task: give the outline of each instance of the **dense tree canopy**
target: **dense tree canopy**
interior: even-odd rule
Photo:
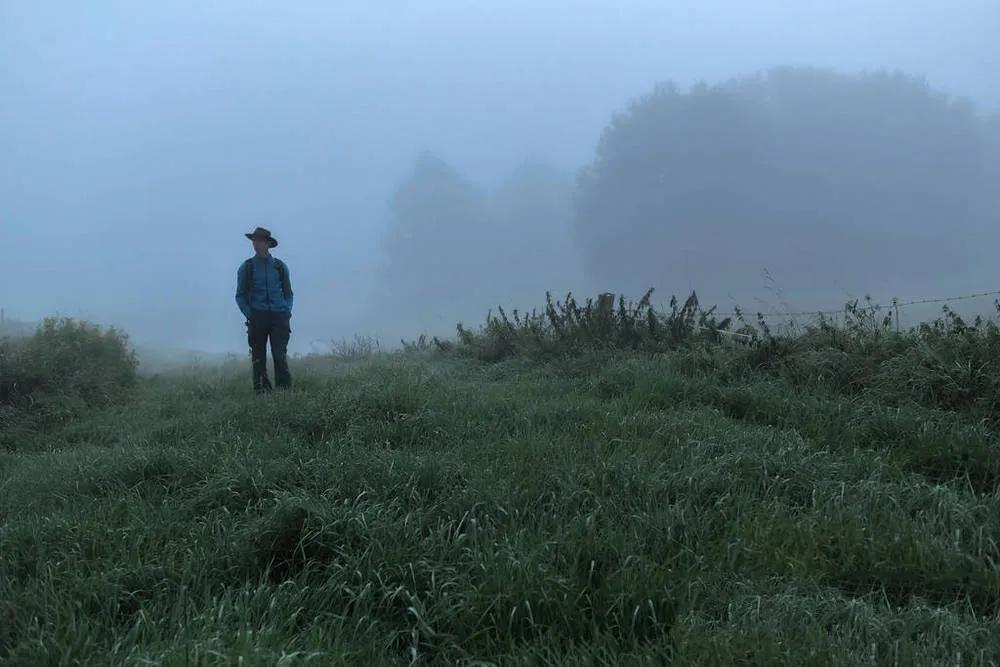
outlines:
[[[584,248],[588,275],[609,289],[637,292],[650,285],[681,292],[689,281],[716,294],[738,292],[747,279],[765,268],[797,278],[799,291],[821,292],[825,285],[871,285],[914,281],[928,272],[927,259],[935,257],[935,270],[961,270],[965,258],[964,231],[984,228],[997,203],[990,196],[987,124],[969,105],[932,91],[924,81],[896,74],[841,75],[822,70],[785,68],[711,87],[700,85],[685,93],[671,85],[661,85],[614,118],[599,141],[594,161],[582,171],[575,203],[575,229]]]

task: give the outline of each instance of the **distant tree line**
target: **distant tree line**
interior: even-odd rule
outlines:
[[[868,285],[891,279],[910,286],[964,269],[968,236],[995,228],[1000,208],[1000,117],[979,115],[970,103],[933,91],[923,79],[888,73],[845,75],[825,70],[782,68],[712,86],[698,85],[685,92],[663,83],[614,116],[600,137],[593,161],[580,170],[576,181],[543,165],[524,166],[496,191],[488,193],[462,178],[454,168],[432,155],[422,155],[393,198],[377,307],[383,320],[428,326],[436,315],[450,331],[454,317],[481,318],[492,304],[539,304],[547,288],[559,293],[582,285],[639,296],[649,286],[678,295],[690,285],[713,295],[738,294],[766,268],[796,282],[787,289],[809,293],[840,285]]]
[[[963,236],[997,222],[997,121],[978,117],[969,103],[934,92],[922,79],[886,73],[849,76],[822,70],[785,68],[711,87],[702,84],[685,93],[670,85],[661,85],[614,117],[599,141],[594,161],[582,171],[574,199],[575,229],[584,249],[587,274],[602,284],[633,292],[648,286],[680,285],[694,272],[698,284],[718,291],[739,289],[732,279],[744,268],[768,266],[817,285],[841,279],[848,271],[861,282],[876,282],[888,274],[911,282],[930,271],[961,270],[966,249]]]

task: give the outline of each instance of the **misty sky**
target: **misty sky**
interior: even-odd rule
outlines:
[[[571,173],[587,162],[610,115],[659,81],[713,82],[779,65],[829,66],[845,72],[886,68],[925,76],[934,88],[972,99],[984,112],[1000,109],[1000,0],[728,2],[607,1],[409,2],[59,2],[0,0],[0,225],[4,249],[0,272],[0,304],[10,317],[32,320],[56,313],[121,325],[139,342],[209,350],[246,350],[242,319],[233,300],[236,266],[251,253],[242,233],[262,224],[282,240],[277,254],[288,262],[297,296],[291,350],[302,352],[333,337],[351,336],[364,310],[390,195],[423,148],[440,155],[479,185],[493,187],[525,159],[542,160]]]

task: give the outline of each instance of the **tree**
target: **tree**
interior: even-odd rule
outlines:
[[[418,157],[410,176],[396,191],[390,203],[389,230],[384,242],[385,259],[380,276],[377,321],[391,322],[409,333],[454,326],[452,315],[466,311],[474,303],[475,290],[470,288],[482,270],[482,249],[488,241],[487,206],[486,197],[442,160],[427,152]]]
[[[785,68],[715,86],[698,85],[685,94],[672,85],[661,85],[614,117],[599,141],[594,161],[581,172],[574,204],[575,230],[584,248],[587,274],[609,289],[637,293],[651,285],[679,293],[689,282],[714,294],[734,293],[763,268],[777,269],[814,290],[835,284],[870,284],[892,275],[895,284],[924,275],[929,253],[944,266],[961,267],[965,255],[960,232],[977,222],[984,179],[983,123],[968,103],[933,92],[923,80],[889,73],[846,76],[823,70]]]
[[[571,179],[540,163],[521,165],[495,193],[484,193],[461,177],[454,168],[428,153],[418,158],[412,172],[396,191],[390,203],[390,224],[384,244],[385,259],[379,275],[380,290],[370,326],[386,334],[412,337],[422,332],[451,335],[457,322],[474,325],[483,321],[489,310],[499,306],[529,308],[543,305],[545,290],[568,291],[580,283],[580,264],[571,234]]]

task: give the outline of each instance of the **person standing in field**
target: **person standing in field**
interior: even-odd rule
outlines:
[[[236,302],[245,317],[251,354],[254,390],[258,393],[269,392],[272,388],[267,372],[266,348],[269,339],[274,367],[275,385],[280,388],[291,387],[291,378],[287,357],[287,347],[291,332],[290,325],[293,297],[288,268],[285,263],[271,255],[270,250],[279,244],[268,229],[258,227],[252,232],[244,235],[252,241],[255,254],[238,268],[237,277]]]

